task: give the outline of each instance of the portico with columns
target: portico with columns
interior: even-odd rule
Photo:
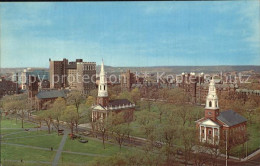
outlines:
[[[245,118],[234,111],[233,110],[229,110],[221,112],[219,110],[218,98],[215,86],[214,78],[210,82],[209,87],[208,96],[207,94],[205,109],[204,113],[204,117],[196,121],[196,125],[198,130],[198,134],[200,142],[207,143],[215,145],[218,145],[220,142],[221,136],[226,129],[229,133],[229,131],[233,130],[241,132],[240,136],[245,137],[246,131],[246,124],[247,120]],[[236,138],[231,138],[234,139]]]

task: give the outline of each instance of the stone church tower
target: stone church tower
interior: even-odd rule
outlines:
[[[214,79],[213,79],[210,81],[208,94],[206,100],[205,114],[205,118],[209,118],[213,120],[216,120],[216,116],[217,117],[219,116],[219,112],[218,99],[216,91]]]
[[[109,102],[107,88],[107,80],[106,75],[104,69],[104,63],[102,59],[102,61],[100,75],[100,79],[98,89],[97,105],[98,104],[99,104],[104,107],[108,106]]]

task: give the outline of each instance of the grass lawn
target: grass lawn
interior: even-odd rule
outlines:
[[[20,121],[18,118],[17,123],[16,125],[16,120],[12,118],[8,119],[6,117],[2,117],[1,122],[1,128],[22,128],[22,126],[21,119]],[[32,123],[27,122],[24,122],[24,128],[33,128],[37,125]]]
[[[42,150],[34,149],[23,147],[21,147],[10,145],[1,144],[1,160],[4,161],[5,159],[8,160],[19,160],[23,159],[25,161],[43,161],[52,162],[53,159],[56,153],[57,152],[51,151],[46,151]]]
[[[24,129],[18,129],[12,128],[14,129],[1,129],[0,135],[1,134],[2,135],[11,134],[17,132],[24,131]]]
[[[61,156],[59,161],[59,165],[62,166],[65,164],[67,165],[78,164],[82,164],[87,165],[87,163],[89,163],[91,161],[96,160],[94,159],[98,157],[90,156],[88,156],[75,154],[71,154],[65,153],[63,152]]]
[[[88,142],[89,143],[81,143],[77,140],[71,140],[68,138],[63,149],[65,151],[80,152],[84,153],[88,153],[104,155],[112,155],[117,153],[120,152],[119,146],[118,145],[105,142],[105,150],[103,147],[102,141],[97,140],[92,138],[87,138]],[[129,149],[126,147],[122,147],[121,152],[125,152]]]
[[[3,138],[3,142],[19,144],[35,146],[39,147],[48,148],[52,147],[56,150],[59,146],[62,136],[58,136],[56,132],[54,132],[50,134],[47,133],[47,131],[25,131],[23,132],[11,135],[4,136]]]

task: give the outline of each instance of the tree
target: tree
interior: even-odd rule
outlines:
[[[76,106],[71,105],[69,106],[67,106],[64,112],[61,117],[61,120],[65,121],[69,127],[71,131],[71,134],[75,133],[74,132],[74,126],[76,122],[78,117],[76,108],[74,107]]]
[[[17,118],[20,117],[21,119],[22,125],[22,129],[24,126],[25,112],[28,111],[29,107],[28,103],[27,96],[26,94],[22,94],[20,95],[16,95],[5,97],[4,96],[3,103],[3,109],[10,114],[15,116],[16,120],[16,124],[17,122]]]
[[[103,147],[105,150],[105,138],[110,126],[107,120],[108,119],[99,119],[96,123],[96,127],[99,132],[100,132],[102,137]]]
[[[113,131],[113,135],[115,139],[119,145],[120,147],[120,151],[121,149],[121,147],[127,135],[131,132],[131,128],[127,124],[123,123],[124,124],[118,124],[120,125],[113,126],[112,131]]]
[[[137,122],[140,124],[142,129],[143,129],[147,139],[150,134],[151,133],[152,133],[155,128],[155,123],[151,123],[156,119],[157,114],[154,112],[145,111],[141,111],[141,112],[137,118]]]
[[[182,125],[184,126],[186,124],[187,120],[188,119],[190,114],[191,114],[191,108],[188,106],[184,105],[180,105],[176,111],[176,113],[178,116],[178,117],[182,119]]]
[[[70,105],[73,105],[76,109],[76,113],[77,117],[78,118],[74,119],[75,126],[76,128],[76,132],[78,132],[78,127],[80,118],[80,114],[79,109],[81,104],[85,102],[85,99],[83,95],[78,91],[75,91],[71,92],[67,99],[67,103]]]
[[[26,95],[22,95],[16,100],[17,110],[17,114],[21,119],[22,124],[22,128],[24,128],[24,121],[26,114],[24,113],[30,109],[30,108],[28,100]]]
[[[50,131],[52,120],[52,110],[46,110],[42,111],[38,116],[39,116],[39,119],[43,120],[46,124],[48,128],[48,132],[50,135]]]
[[[135,105],[136,105],[138,101],[140,101],[141,98],[139,89],[137,88],[136,88],[132,90],[130,94],[131,94],[132,101],[133,101]]]
[[[189,163],[187,162],[190,161],[192,154],[192,150],[193,152],[192,148],[194,147],[194,138],[196,138],[196,129],[191,127],[181,127],[180,132],[181,141],[183,146],[182,150],[183,148],[184,159],[185,163],[184,161],[185,166]]]
[[[66,109],[66,103],[64,99],[62,98],[57,98],[53,104],[51,111],[52,111],[51,113],[52,119],[56,121],[54,122],[53,120],[53,123],[54,127],[58,130],[56,131],[58,132],[60,124],[60,120],[64,110]]]
[[[92,132],[93,136],[95,136],[95,134],[96,126],[94,121],[92,121],[92,106],[95,102],[95,98],[92,96],[88,96],[88,98],[87,98],[85,106],[83,106],[84,108],[84,116],[83,116],[86,122],[91,124]]]
[[[156,105],[155,105],[158,111],[159,115],[158,118],[159,116],[160,123],[162,123],[162,119],[164,112],[165,114],[167,110],[170,109],[170,105],[166,104],[167,103],[157,102]]]
[[[86,101],[86,105],[89,109],[94,103],[95,105],[95,98],[92,96],[88,96]]]

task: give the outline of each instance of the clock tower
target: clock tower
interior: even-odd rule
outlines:
[[[104,69],[104,63],[102,59],[102,61],[100,75],[100,79],[98,88],[98,92],[97,103],[98,104],[104,107],[107,106],[108,106],[109,101],[108,99],[107,84],[107,80],[106,75]]]
[[[206,100],[205,114],[205,118],[209,118],[215,121],[217,116],[219,116],[219,112],[218,99],[216,91],[214,79],[212,78],[210,81],[208,94]]]

